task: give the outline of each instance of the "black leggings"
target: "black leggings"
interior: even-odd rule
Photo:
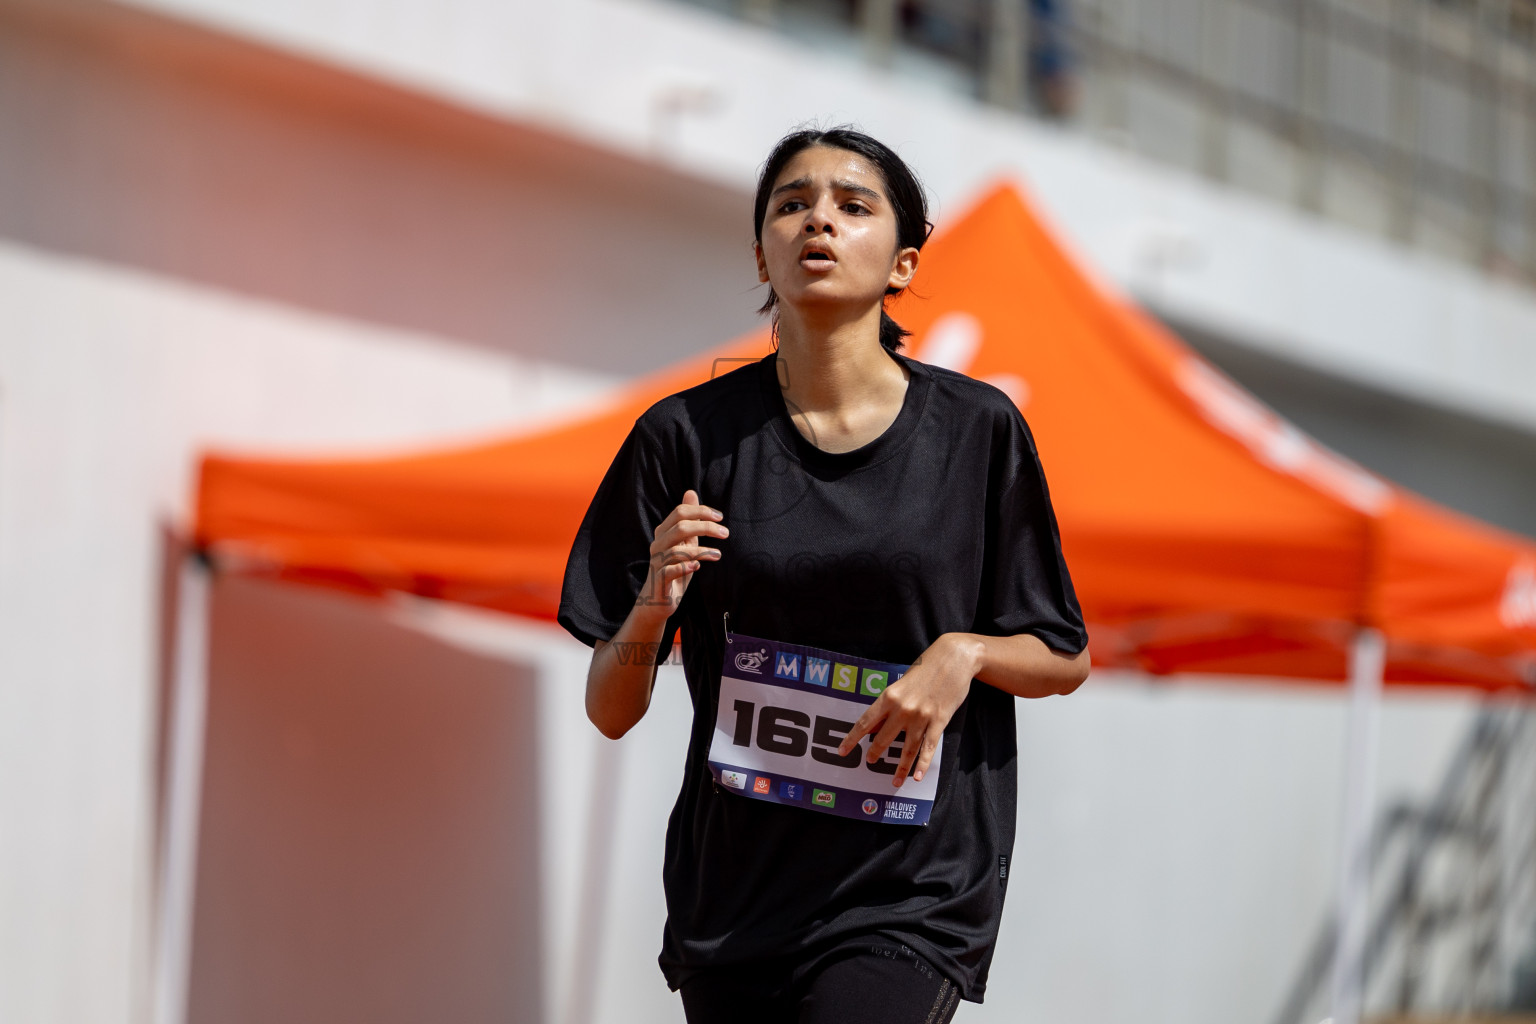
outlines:
[[[874,939],[841,948],[793,982],[779,965],[748,964],[702,970],[688,978],[679,988],[688,1024],[931,1024],[949,1024],[960,1000],[958,988],[912,948],[888,940]]]

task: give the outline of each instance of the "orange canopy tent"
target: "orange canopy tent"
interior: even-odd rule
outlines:
[[[1134,667],[1156,674],[1195,672],[1343,680],[1356,631],[1377,629],[1386,639],[1385,681],[1526,689],[1536,683],[1536,545],[1433,506],[1325,450],[1262,406],[1132,305],[1098,285],[1073,264],[1016,191],[995,188],[926,247],[915,287],[892,311],[913,333],[912,354],[998,384],[1020,404],[1036,436],[1098,666]],[[596,413],[564,425],[474,447],[388,459],[302,462],[211,456],[202,462],[195,541],[224,563],[289,579],[377,592],[402,591],[533,616],[554,617],[566,553],[597,483],[637,415],[657,399],[769,348],[763,331],[627,386]]]

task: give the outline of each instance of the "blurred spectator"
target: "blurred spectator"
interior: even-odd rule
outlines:
[[[1069,44],[1070,24],[1067,0],[1029,0],[1030,14],[1028,78],[1031,92],[1039,109],[1052,119],[1064,119],[1072,113],[1076,100],[1075,71],[1076,60]]]
[[[1076,96],[1076,60],[1069,43],[1071,28],[1067,0],[1011,0],[1027,10],[1028,23],[1027,84],[1036,107],[1049,118],[1062,119],[1073,113]],[[995,14],[995,0],[904,0],[899,9],[905,37],[921,48],[951,57],[984,73],[983,65],[987,58],[987,34]]]
[[[954,58],[968,65],[977,66],[982,59],[981,31],[984,19],[985,0],[906,0],[901,7],[901,17],[907,37],[922,48]]]

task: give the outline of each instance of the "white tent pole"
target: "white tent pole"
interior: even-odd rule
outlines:
[[[154,1024],[183,1024],[187,1015],[192,946],[193,908],[206,717],[208,657],[209,569],[197,556],[184,557],[178,579],[166,791],[163,817],[154,968]]]
[[[1385,639],[1376,629],[1362,628],[1356,633],[1350,650],[1349,679],[1350,696],[1346,728],[1344,809],[1341,832],[1341,852],[1335,916],[1336,930],[1331,989],[1332,1024],[1358,1024],[1363,1006],[1364,988],[1364,951],[1369,910],[1371,825],[1374,802],[1382,689],[1385,663]]]
[[[565,1024],[591,1024],[595,1017],[602,970],[602,955],[605,942],[612,867],[618,836],[619,793],[623,770],[624,744],[620,741],[592,737],[598,748],[593,770],[581,878],[581,890],[571,951],[570,970],[563,1017]]]

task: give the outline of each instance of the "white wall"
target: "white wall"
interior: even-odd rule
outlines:
[[[537,1021],[544,1016],[540,808],[559,793],[542,778],[538,679],[528,665],[480,656],[392,626],[374,601],[266,581],[219,575],[211,588],[206,738],[187,1022],[191,1024],[295,1024]]]
[[[571,139],[480,113],[329,66],[127,7],[91,4],[89,19],[64,16],[81,5],[0,2],[0,239],[139,268],[308,309],[610,374],[636,374],[676,360],[757,325],[748,196]]]
[[[144,1007],[155,679],[157,675],[161,523],[184,523],[197,453],[209,446],[267,452],[380,450],[475,438],[598,393],[603,380],[288,309],[124,270],[0,244],[0,866],[0,1019],[45,1022],[129,1020]]]

